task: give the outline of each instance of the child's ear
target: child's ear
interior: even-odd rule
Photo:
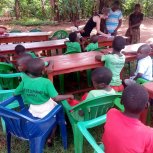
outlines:
[[[150,102],[148,101],[145,106],[145,109],[149,108],[150,104]]]

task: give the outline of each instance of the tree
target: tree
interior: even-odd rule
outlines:
[[[15,14],[17,21],[20,17],[20,5],[19,0],[15,0],[15,6],[14,11],[15,9]]]

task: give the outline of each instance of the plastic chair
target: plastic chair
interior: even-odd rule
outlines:
[[[101,145],[98,145],[93,137],[89,132],[88,129],[93,128],[100,125],[104,124],[106,121],[106,115],[103,115],[99,117],[91,120],[90,121],[78,122],[78,124],[77,124],[79,129],[82,134],[90,144],[95,151],[94,153],[104,153],[104,147],[101,143]]]
[[[62,103],[70,121],[73,131],[74,141],[75,153],[82,153],[83,140],[83,136],[79,130],[77,124],[80,121],[87,121],[93,119],[102,115],[106,114],[107,110],[112,107],[114,106],[114,100],[118,97],[120,97],[120,95],[116,95],[118,94],[114,95],[102,97],[99,97],[93,98],[89,100],[86,100],[77,105],[73,107],[70,106],[67,101],[63,101]]]
[[[12,74],[16,72],[16,71],[15,67],[11,64],[3,62],[0,62],[0,84],[3,90],[4,89],[15,89],[18,85],[18,79],[15,74]],[[9,75],[10,74],[12,75]],[[18,74],[17,75],[18,77]]]
[[[13,94],[15,90],[14,89],[10,90],[4,90],[0,89],[0,102],[1,102],[13,96]],[[19,82],[18,78],[21,77],[22,74],[20,73],[14,73],[12,74],[0,74],[0,78],[5,78],[9,79],[13,78],[17,78],[18,82]],[[18,101],[16,101],[12,103],[7,106],[7,108],[17,108],[19,106],[17,102]],[[5,124],[2,118],[1,121],[2,127],[4,134],[6,131]]]
[[[55,106],[55,107],[48,115],[41,119],[32,117],[32,116],[28,111],[28,110],[25,106],[21,97],[22,96],[14,96],[0,104],[0,116],[2,116],[6,124],[7,140],[7,149],[8,153],[12,152],[11,151],[11,135],[13,135],[19,138],[26,140],[28,140],[30,144],[30,152],[33,153],[42,153],[45,143],[46,139],[52,131],[59,124],[61,133],[63,145],[66,150],[67,146],[67,137],[65,121],[62,106],[60,105]],[[14,101],[15,100],[17,100],[19,104],[20,108],[20,112],[17,112],[13,110],[6,108],[6,106]]]
[[[39,29],[33,29],[28,32],[43,32]]]
[[[135,81],[139,84],[143,84],[151,81],[141,78],[139,78]]]
[[[13,29],[15,30],[12,30],[8,33],[21,33],[21,30]]]
[[[55,32],[49,39],[56,39],[54,38],[59,39],[63,39],[68,37],[68,32],[64,30],[59,30]]]

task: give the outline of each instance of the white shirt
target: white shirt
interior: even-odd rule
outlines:
[[[73,32],[77,32],[81,30],[81,29],[82,28],[73,26],[72,28],[71,26],[71,31]],[[77,37],[80,38],[82,37],[80,33],[77,33]]]
[[[139,73],[143,74],[142,77],[142,78],[146,79],[150,81],[152,80],[152,60],[150,56],[148,56],[144,58],[139,60],[137,66],[137,68],[135,74],[136,75]]]

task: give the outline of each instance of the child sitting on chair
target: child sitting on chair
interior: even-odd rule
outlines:
[[[99,48],[98,45],[98,36],[96,35],[92,35],[94,36],[91,36],[90,41],[91,39],[90,45],[89,43],[85,49],[85,51],[93,51]]]
[[[141,78],[145,80],[150,81],[152,80],[152,60],[150,56],[149,55],[151,51],[151,47],[149,45],[145,44],[143,45],[138,48],[137,55],[137,61],[138,59],[137,64],[136,71],[134,76],[130,77],[130,79],[125,79],[124,82],[126,85],[129,85],[137,82],[135,81],[139,78]]]
[[[69,98],[73,99],[73,95],[59,95],[54,87],[53,83],[48,79],[41,77],[44,69],[44,61],[38,58],[34,58],[36,59],[30,59],[27,63],[27,72],[28,76],[22,78],[22,80],[18,87],[17,87],[15,91],[15,95],[22,95],[23,99],[25,103],[30,104],[29,111],[34,117],[41,118],[45,117],[55,106],[57,101],[58,102],[64,100],[68,98]]]
[[[67,47],[65,54],[80,53],[81,51],[81,47],[79,41],[78,43],[77,33],[75,32],[73,32],[69,34],[69,41],[65,42],[65,43]]]
[[[122,96],[121,101],[124,106],[125,110],[126,111],[122,112],[114,108],[110,109],[107,114],[106,123],[104,127],[104,133],[102,139],[105,149],[104,151],[107,153],[153,153],[153,128],[147,126],[142,123],[139,119],[140,115],[143,111],[147,105],[149,98],[148,93],[143,86],[142,86],[138,84],[132,84],[134,85],[127,86],[123,92]]]
[[[118,37],[115,37],[112,45],[113,49],[113,50],[112,54],[102,55],[103,56],[98,55],[94,58],[99,61],[103,61],[105,62],[105,66],[111,70],[113,75],[112,78],[111,82],[110,84],[112,88],[118,92],[124,91],[123,90],[124,88],[122,84],[122,80],[120,78],[120,74],[124,66],[125,62],[125,57],[121,52],[122,49],[124,49],[126,42],[124,38],[120,36],[116,36]]]
[[[81,97],[81,101],[90,99],[96,97],[101,96],[112,95],[116,93],[114,89],[112,89],[109,85],[111,81],[112,77],[112,73],[109,69],[105,67],[100,67],[102,68],[96,68],[96,69],[92,71],[92,73],[91,77],[94,88],[93,90],[89,91],[89,93],[84,94],[82,98]],[[80,103],[79,101],[75,100],[68,100],[69,104],[72,106],[73,106]]]

